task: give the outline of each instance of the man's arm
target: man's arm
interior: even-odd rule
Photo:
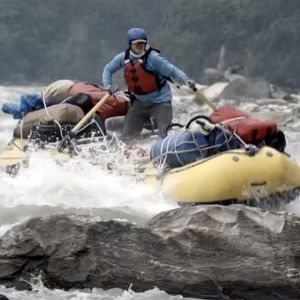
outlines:
[[[180,84],[185,85],[189,79],[189,77],[181,70],[176,67],[161,55],[159,53],[152,51],[151,54],[151,59],[149,55],[149,57],[153,65],[153,66],[157,72],[167,77],[173,78],[174,79]]]
[[[122,68],[124,65],[125,53],[123,52],[114,57],[114,59],[108,63],[105,67],[103,71],[102,77],[103,85],[104,88],[109,88],[112,84],[112,75]]]

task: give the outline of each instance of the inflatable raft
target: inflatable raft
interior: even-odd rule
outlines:
[[[262,147],[256,154],[251,155],[244,149],[229,150],[170,170],[161,170],[153,166],[152,162],[143,165],[139,172],[143,171],[143,179],[145,183],[156,186],[162,193],[164,198],[176,201],[182,205],[213,204],[229,204],[241,201],[246,201],[260,199],[279,200],[287,203],[294,200],[299,196],[300,184],[300,169],[298,164],[293,158],[270,147]],[[29,158],[25,150],[27,145],[26,140],[17,139],[13,139],[7,146],[0,157],[0,165],[9,167],[12,174],[16,172],[20,163],[26,163]],[[66,161],[72,158],[70,154],[66,153],[58,153],[54,150],[44,150],[38,150],[51,155],[55,155],[58,161]]]
[[[261,120],[255,119],[233,107],[225,107],[215,110],[211,118],[200,116],[193,117],[182,130],[169,135],[164,139],[156,142],[152,147],[150,154],[152,162],[146,169],[145,181],[158,187],[162,192],[164,197],[177,201],[181,204],[207,204],[216,203],[223,204],[256,200],[277,200],[288,203],[299,196],[300,184],[300,168],[296,161],[284,152],[286,144],[284,133],[277,129],[276,123],[271,120]],[[225,119],[231,121],[224,124],[219,122],[223,120],[223,114]],[[212,122],[212,118],[218,118],[217,122]],[[230,117],[225,115],[231,113]]]
[[[218,203],[223,204],[249,200],[264,199],[278,200],[289,202],[298,197],[300,186],[300,169],[296,161],[292,158],[270,147],[262,147],[255,155],[250,156],[245,149],[239,149],[220,153],[208,158],[204,159],[158,174],[158,170],[148,165],[146,171],[145,182],[155,185],[161,189],[164,197],[175,200],[184,205],[189,204],[207,204]]]
[[[150,152],[149,163],[145,165],[143,160],[143,166],[139,170],[143,175],[145,183],[154,185],[160,189],[164,197],[178,202],[184,205],[209,204],[221,204],[260,199],[280,200],[286,202],[290,202],[298,197],[300,188],[300,168],[295,160],[284,152],[285,143],[277,143],[280,136],[275,129],[268,130],[270,136],[276,139],[269,139],[268,143],[263,146],[255,146],[255,151],[249,151],[246,144],[239,141],[239,136],[233,133],[225,126],[211,123],[209,118],[202,116],[195,116],[183,129],[168,135],[165,139],[159,139],[154,143]],[[23,139],[14,138],[7,146],[0,157],[0,165],[16,169],[19,164],[28,161],[27,151],[28,141]],[[57,161],[72,159],[71,153],[57,153],[57,149],[41,149],[38,150],[53,155],[57,155]],[[240,124],[239,130],[241,134],[251,132]],[[263,126],[264,124],[251,120],[251,124]],[[194,120],[197,127],[195,131],[191,125]]]
[[[29,144],[27,139],[13,138],[6,146],[0,156],[0,167],[4,167],[7,173],[15,176],[18,173],[20,166],[29,166],[30,154],[32,154],[28,152],[28,148]],[[46,148],[37,150],[45,154],[50,155],[54,158],[60,163],[72,159],[71,153],[66,153],[64,152],[58,153],[56,149],[52,148]]]

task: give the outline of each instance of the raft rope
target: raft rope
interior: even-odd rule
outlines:
[[[168,155],[175,155],[177,159],[183,167],[184,164],[180,158],[178,154],[190,153],[198,150],[201,156],[203,156],[203,151],[208,151],[210,152],[209,156],[213,154],[217,149],[225,145],[226,145],[228,150],[230,150],[229,144],[233,137],[235,136],[246,149],[250,147],[236,134],[237,125],[233,133],[230,131],[225,124],[214,124],[216,128],[221,130],[220,135],[222,131],[225,139],[224,143],[209,146],[209,144],[200,145],[196,142],[195,133],[196,132],[190,131],[192,135],[192,141],[183,141],[179,143],[178,142],[179,137],[189,129],[183,128],[181,133],[176,132],[172,134],[162,141],[160,148],[160,155],[153,160],[154,165],[161,171],[165,171],[169,167],[166,162]],[[177,151],[177,148],[181,146],[188,144],[192,144],[196,147],[194,149]],[[174,135],[175,137],[174,147],[170,149],[170,143]],[[216,131],[214,129],[210,134],[216,135]],[[226,133],[230,133],[230,138],[227,137]],[[213,139],[215,142],[216,137],[215,135]],[[167,151],[163,151],[164,147]]]
[[[62,138],[64,138],[64,136],[63,132],[62,127],[58,120],[57,120],[52,116],[51,116],[49,112],[45,101],[44,90],[42,92],[42,99],[43,103],[46,113],[49,117],[51,119],[56,123],[59,128],[60,132]],[[102,135],[104,136],[104,132],[103,131],[99,125],[94,119],[95,115],[94,113],[92,120],[79,130],[76,132],[78,133],[85,129],[89,126],[95,123]],[[65,99],[59,104],[63,104],[66,100],[70,98],[71,97],[69,97]],[[22,133],[22,128],[21,130],[21,135]],[[21,137],[22,139],[22,136]]]
[[[257,146],[250,144],[245,143],[240,137],[237,133],[238,121],[235,125],[235,127],[232,133],[238,140],[245,149],[251,155],[257,152],[258,149]],[[246,117],[236,117],[238,118],[233,118],[220,123],[221,124],[216,124],[216,127],[219,128],[222,126],[228,131],[226,132],[231,132],[225,124],[226,122],[234,120],[239,120],[244,118]]]
[[[24,115],[22,112],[22,117],[19,124],[20,130],[20,135],[22,141],[23,139],[23,119]],[[26,151],[26,149],[24,146],[23,148],[19,147],[16,143],[15,144],[13,140],[12,143],[12,144],[21,151],[24,152]]]
[[[61,125],[55,118],[53,118],[48,111],[47,106],[45,101],[44,90],[42,90],[42,99],[45,109],[46,113],[49,117],[51,119],[58,125],[62,138],[64,138],[64,137]]]

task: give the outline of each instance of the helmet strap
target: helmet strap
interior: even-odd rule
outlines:
[[[141,57],[145,54],[145,51],[141,52],[143,53],[137,54],[130,48],[130,55],[136,58],[140,58]]]
[[[131,47],[130,48],[130,55],[136,58],[138,58],[142,57],[145,53],[150,47],[147,43],[143,52],[139,54],[137,54],[133,51]]]

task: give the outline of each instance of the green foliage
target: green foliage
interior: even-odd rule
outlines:
[[[202,79],[205,68],[216,67],[221,46],[226,45],[226,65],[239,64],[245,66],[245,76],[262,76],[276,85],[299,86],[300,63],[298,57],[300,46],[300,0],[294,0],[137,0],[10,0],[0,0],[0,82],[17,84],[36,83],[47,83],[62,78],[67,78],[102,83],[102,69],[117,54],[126,48],[126,33],[130,27],[143,27],[147,31],[150,43],[160,48],[168,60],[197,80]],[[123,75],[118,73],[117,77],[120,84]]]
[[[0,0],[0,83],[24,84],[29,83],[47,83],[62,78],[67,78],[102,83],[102,71],[107,62],[120,52],[126,49],[126,35],[129,27],[144,27],[151,38],[161,27],[163,14],[168,5],[168,0],[155,0],[154,2],[147,0],[61,0]]]
[[[222,45],[226,45],[226,66],[234,64],[245,65],[245,76],[261,76],[278,85],[300,87],[300,82],[298,74],[300,70],[300,63],[297,52],[300,48],[300,0],[294,0],[210,0],[176,0],[166,13],[164,21],[164,28],[160,35],[161,46],[170,60],[176,61],[178,66],[184,68],[190,76],[198,79],[202,75],[205,68],[212,67],[216,68],[220,49]]]

